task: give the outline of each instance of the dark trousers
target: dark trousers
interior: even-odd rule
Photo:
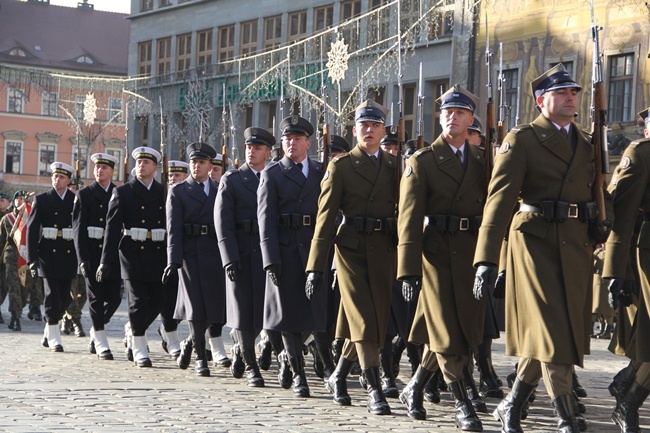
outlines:
[[[45,319],[49,325],[55,325],[60,321],[70,300],[71,283],[72,279],[43,278],[44,288],[44,309]]]
[[[255,340],[257,336],[260,332],[259,330],[251,330],[247,329],[245,330],[235,329],[236,336],[239,344],[243,352],[255,353]]]
[[[302,356],[303,342],[303,333],[281,332],[282,336],[282,341],[287,352],[290,357],[295,357]]]
[[[124,280],[125,290],[127,297],[129,321],[131,325],[133,336],[144,336],[147,329],[156,318],[160,312],[162,305],[162,298],[160,294],[164,288],[161,282],[147,282],[135,280]]]
[[[119,306],[121,302],[120,288],[121,280],[117,279],[113,280],[107,280],[100,283],[97,282],[94,273],[89,278],[85,278],[89,310],[92,326],[95,331],[99,331],[104,330],[104,326],[108,323]]]
[[[165,332],[173,332],[177,330],[179,320],[173,318],[174,314],[178,291],[179,280],[178,273],[173,273],[168,282],[164,286],[162,307],[160,313],[161,319]]]
[[[205,360],[206,353],[205,352],[206,345],[205,334],[208,327],[206,320],[189,320],[190,337],[192,341],[197,360]]]
[[[220,324],[211,324],[208,329],[209,334],[210,338],[217,338],[222,336],[222,331],[224,325],[226,325],[222,323]]]

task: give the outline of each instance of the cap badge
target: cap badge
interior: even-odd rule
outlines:
[[[398,127],[396,125],[392,125],[390,128],[390,133],[394,135],[395,133],[396,135],[398,131]]]
[[[299,120],[298,116],[294,115],[290,117],[292,118],[291,119],[290,121],[292,125],[297,125]]]

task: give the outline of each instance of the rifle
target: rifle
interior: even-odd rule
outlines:
[[[491,59],[492,53],[490,49],[488,20],[486,11],[486,41],[485,62],[487,70],[487,105],[485,133],[484,172],[486,187],[488,186],[491,178],[494,158],[493,150],[496,139],[496,130],[495,107],[493,97],[493,91],[491,77]]]
[[[398,92],[399,96],[398,103],[398,109],[399,113],[398,122],[398,138],[395,169],[395,180],[396,184],[395,197],[395,202],[396,208],[398,210],[400,194],[400,182],[404,167],[403,166],[403,149],[405,142],[405,121],[403,117],[402,82],[402,62],[401,51],[402,47],[401,40],[401,19],[398,18],[397,23],[398,49]],[[401,1],[397,1],[397,16],[401,17],[400,5]]]
[[[602,53],[600,52],[599,31],[603,29],[596,24],[594,13],[594,1],[591,0],[591,4],[592,38],[594,44],[593,53],[592,96],[592,105],[591,109],[592,123],[592,143],[594,150],[596,173],[595,179],[592,189],[592,193],[596,202],[598,211],[597,220],[598,224],[601,228],[610,224],[606,216],[605,201],[604,196],[605,178],[609,171],[609,159],[607,143],[607,116],[604,83],[602,77]]]
[[[222,101],[223,105],[222,116],[222,153],[222,168],[224,173],[227,168],[228,149],[227,136],[227,129],[226,118],[227,114],[226,107],[226,85],[224,81],[222,89]]]
[[[161,183],[163,187],[163,193],[164,201],[166,201],[168,189],[169,179],[168,158],[166,149],[166,145],[164,141],[165,135],[165,126],[161,95],[159,95],[160,113],[160,117],[161,139],[160,148],[162,156],[162,176]]]
[[[330,152],[331,138],[327,106],[326,86],[324,78],[322,43],[321,44],[321,87],[322,109],[323,123],[321,132],[323,144],[322,147],[322,159],[321,161],[324,167],[327,167],[330,157]]]
[[[233,159],[237,159],[238,154],[236,144],[236,137],[235,133],[236,131],[231,103],[229,101],[229,110],[230,130],[230,134],[231,148]],[[227,155],[224,155],[223,166],[223,174],[227,171],[228,166],[228,162]]]
[[[123,183],[126,184],[129,179],[129,165],[130,159],[129,161],[128,144],[128,133],[129,129],[128,122],[128,99],[125,105],[125,142],[124,151],[125,153],[123,163]]]
[[[418,98],[418,135],[416,141],[416,149],[422,149],[424,146],[423,127],[423,123],[424,99],[423,82],[422,65],[421,61],[419,65]]]
[[[79,136],[79,132],[78,130],[76,135],[77,145],[77,158],[75,162],[76,187],[76,190],[80,190],[82,188],[83,184],[82,180],[81,179],[81,150]]]
[[[506,114],[506,110],[507,108],[504,101],[505,97],[505,85],[504,87],[505,78],[503,74],[503,68],[502,43],[499,43],[499,64],[498,87],[500,101],[499,110],[499,117],[497,127],[496,143],[499,147],[503,143],[506,133],[506,125],[504,121]]]

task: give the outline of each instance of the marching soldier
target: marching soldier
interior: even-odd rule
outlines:
[[[212,165],[210,172],[210,178],[215,181],[220,182],[222,177],[224,173],[223,166],[223,155],[218,152],[211,161]]]
[[[626,307],[632,303],[633,293],[630,286],[625,283],[628,260],[637,261],[639,266],[640,289],[638,295],[638,308],[634,320],[635,338],[630,339],[631,344],[625,348],[626,355],[633,355],[631,365],[616,376],[624,376],[613,384],[617,403],[611,419],[620,427],[622,433],[639,432],[639,409],[650,394],[650,343],[645,333],[649,330],[650,318],[650,292],[648,252],[646,246],[648,217],[650,210],[650,179],[647,168],[650,161],[650,108],[639,113],[645,124],[644,133],[645,139],[633,142],[627,147],[618,167],[618,173],[612,184],[615,188],[612,194],[614,206],[614,221],[612,232],[607,241],[603,275],[603,279],[609,279],[610,302],[620,315],[626,315]],[[644,220],[637,244],[636,258],[628,254],[633,235],[638,209],[644,211]],[[623,323],[626,319],[619,317],[619,323]]]
[[[468,359],[482,341],[485,300],[477,301],[472,297],[473,273],[473,256],[486,195],[483,155],[479,149],[467,143],[467,128],[472,125],[478,97],[457,85],[437,99],[441,109],[440,123],[443,131],[430,147],[419,150],[409,159],[401,186],[399,219],[398,278],[403,281],[404,298],[408,300],[422,287],[409,341],[425,345],[421,363],[412,379],[400,396],[400,400],[408,405],[409,417],[425,420],[426,412],[422,404],[424,387],[439,366],[456,402],[456,424],[462,431],[482,431],[482,424],[468,396],[465,370]]]
[[[95,180],[89,187],[77,191],[74,204],[73,215],[74,242],[81,273],[85,281],[91,322],[92,326],[90,333],[90,353],[96,353],[99,359],[106,360],[113,359],[105,330],[105,326],[110,320],[121,303],[120,288],[121,279],[119,266],[115,266],[111,271],[105,275],[102,283],[97,283],[96,274],[101,258],[109,202],[115,186],[112,182],[115,164],[120,163],[113,155],[102,153],[97,153],[90,156],[95,166],[93,172]]]
[[[582,366],[585,352],[589,346],[589,334],[593,244],[606,234],[595,222],[595,204],[591,189],[594,181],[593,150],[590,140],[574,122],[580,87],[561,64],[547,71],[530,84],[540,114],[531,124],[514,127],[506,137],[495,164],[474,260],[477,269],[474,291],[477,298],[485,297],[496,276],[502,243],[511,222],[507,246],[506,313],[506,355],[520,357],[516,378],[511,391],[495,410],[494,415],[501,420],[504,432],[520,432],[521,409],[542,377],[559,416],[558,430],[564,433],[579,431],[572,395],[572,374],[574,365]],[[513,209],[519,200],[519,210],[512,216]]]
[[[174,313],[176,306],[179,281],[177,271],[170,274],[168,281],[165,285],[163,304],[161,309],[160,316],[162,322],[158,328],[158,332],[161,337],[163,350],[170,354],[171,358],[176,360],[181,352],[181,344],[178,332],[178,327],[179,321],[174,318]],[[171,160],[168,163],[168,184],[170,188],[174,185],[185,181],[189,175],[189,164],[183,161]]]
[[[391,287],[395,277],[395,202],[396,196],[395,157],[380,149],[380,141],[385,133],[384,125],[387,109],[374,101],[368,100],[356,108],[353,132],[359,144],[348,153],[331,160],[324,178],[318,208],[317,228],[314,235],[306,269],[308,274],[306,289],[307,293],[318,293],[327,264],[330,246],[334,241],[338,283],[341,295],[341,304],[338,317],[336,337],[346,339],[336,369],[326,382],[327,389],[334,394],[334,401],[342,405],[351,405],[351,400],[347,390],[346,378],[358,358],[368,383],[368,412],[379,415],[390,414],[390,408],[383,393],[379,371],[379,352],[384,343],[390,311]],[[340,211],[344,219],[336,232],[336,223]]]
[[[205,333],[212,323],[225,323],[225,309],[221,300],[225,299],[224,276],[222,268],[217,265],[221,262],[217,243],[213,217],[214,203],[217,193],[218,183],[210,179],[209,175],[216,152],[212,147],[204,143],[198,142],[189,145],[187,151],[190,160],[191,174],[184,182],[174,185],[170,190],[166,206],[167,226],[169,237],[167,249],[167,264],[162,278],[163,284],[167,284],[170,275],[178,273],[179,279],[179,287],[174,318],[178,320],[189,320],[190,338],[182,343],[181,354],[177,360],[179,367],[185,370],[189,365],[192,346],[196,354],[195,373],[199,376],[211,376],[207,362]]]
[[[149,147],[138,147],[132,151],[132,156],[136,161],[135,173],[136,177],[124,185],[114,188],[108,207],[107,222],[101,259],[95,278],[100,284],[115,268],[120,267],[126,293],[131,336],[127,336],[127,358],[130,350],[136,367],[151,367],[145,332],[161,311],[163,287],[161,280],[166,261],[165,256],[165,219],[163,187],[154,177],[161,156],[159,152]]]
[[[6,275],[5,264],[3,260],[0,264],[0,306],[4,303],[8,293],[8,288],[6,280]],[[11,212],[10,208],[11,200],[8,194],[0,192],[0,218],[7,214]],[[4,319],[0,313],[0,324],[4,324]]]
[[[58,325],[70,300],[71,279],[76,275],[77,261],[73,240],[72,217],[74,196],[68,189],[74,168],[64,162],[53,162],[50,167],[52,171],[52,189],[35,197],[28,220],[27,241],[27,260],[32,278],[43,277],[45,313],[46,324],[42,344],[56,352],[63,352],[60,330]]]
[[[264,328],[281,332],[283,342],[293,374],[293,391],[296,396],[306,397],[310,395],[303,364],[303,333],[325,331],[327,293],[322,291],[312,299],[305,295],[305,267],[313,234],[323,171],[321,164],[310,159],[307,152],[311,145],[310,137],[315,130],[309,121],[299,116],[289,116],[280,123],[284,156],[280,161],[270,164],[262,173],[257,193],[258,205],[257,214],[259,225],[263,267],[267,272],[264,306]]]
[[[214,219],[222,260],[227,277],[226,286],[227,323],[234,331],[237,343],[235,362],[240,355],[245,363],[244,373],[233,371],[235,377],[245,374],[248,387],[264,387],[264,382],[255,355],[255,339],[263,327],[265,273],[262,264],[257,217],[257,191],[259,184],[259,178],[266,162],[270,157],[270,149],[275,143],[275,137],[265,129],[251,126],[244,131],[246,151],[246,163],[237,169],[231,170],[222,177],[214,208]]]
[[[467,142],[472,145],[479,147],[483,146],[482,139],[483,141],[482,120],[476,115],[474,115],[474,120],[472,124],[467,129]]]

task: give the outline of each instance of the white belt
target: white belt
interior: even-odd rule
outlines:
[[[155,242],[163,242],[165,239],[166,229],[155,229],[149,230],[142,228],[137,228],[135,227],[130,229],[124,229],[124,235],[129,236],[135,241],[145,241],[146,239],[150,239]]]
[[[74,235],[73,234],[73,228],[67,228],[59,229],[51,227],[42,227],[42,235],[45,239],[54,240],[60,237],[66,240],[72,240]]]
[[[88,237],[92,239],[103,239],[104,233],[104,229],[101,227],[89,226],[87,227],[88,231]]]

